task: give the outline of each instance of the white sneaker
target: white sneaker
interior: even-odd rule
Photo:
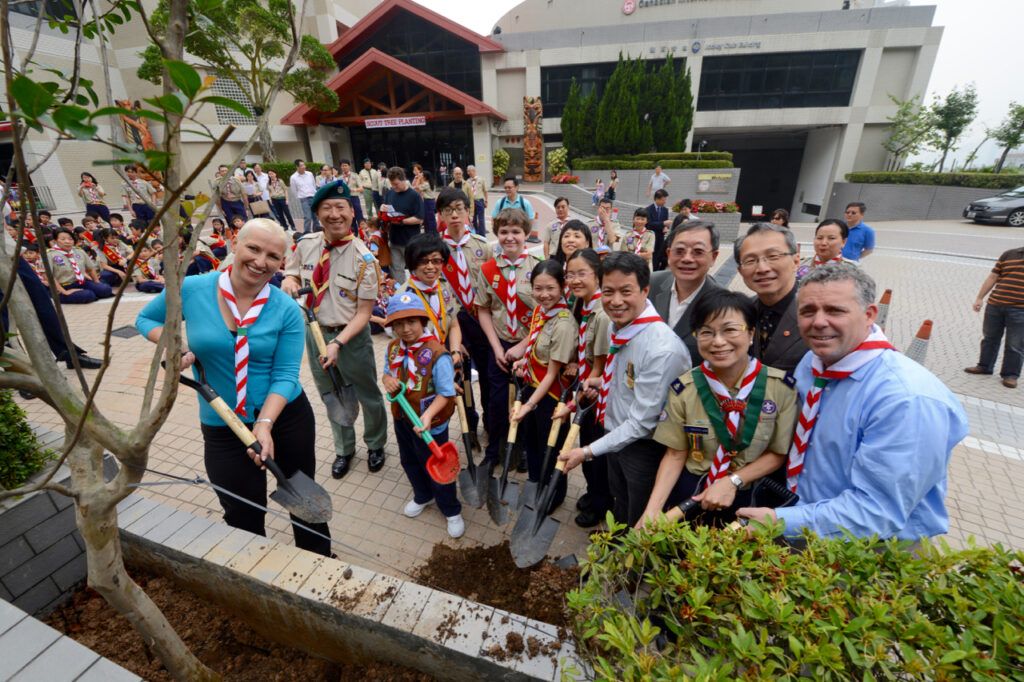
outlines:
[[[403,511],[404,515],[410,518],[414,518],[420,515],[422,512],[430,503],[429,501],[422,504],[416,503],[414,499],[411,499],[405,506]]]
[[[451,538],[459,538],[464,535],[465,529],[465,524],[461,514],[458,514],[447,518],[447,532]]]

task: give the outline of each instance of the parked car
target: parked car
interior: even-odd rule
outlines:
[[[972,202],[963,209],[963,217],[978,222],[1002,222],[1014,227],[1024,227],[1024,185],[993,197],[977,200]]]

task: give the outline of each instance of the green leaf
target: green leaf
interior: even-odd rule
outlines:
[[[45,112],[54,102],[54,95],[46,88],[23,75],[19,75],[14,80],[11,86],[11,94],[21,110],[30,118],[37,118]]]
[[[964,650],[958,649],[947,652],[940,660],[940,664],[947,664],[959,661],[964,659],[968,656],[968,652]]]
[[[200,102],[205,102],[228,108],[240,114],[252,118],[252,113],[244,105],[234,100],[222,96],[210,95],[197,100]]]
[[[179,98],[173,95],[163,95],[155,98],[147,98],[145,101],[165,111],[180,115],[184,114],[184,106]]]
[[[201,78],[197,71],[189,65],[181,61],[169,60],[165,60],[165,65],[172,81],[190,100],[197,94],[201,87],[202,83]]]
[[[166,170],[170,163],[171,156],[168,152],[157,150],[147,150],[144,152],[148,169],[155,171],[161,171]]]
[[[90,114],[90,118],[94,118],[102,116],[115,115],[137,116],[142,118],[146,118],[160,122],[165,122],[167,117],[155,111],[142,109],[129,109],[121,107],[110,106],[104,107],[94,111]]]
[[[52,118],[56,126],[64,132],[80,140],[89,140],[98,132],[97,126],[85,122],[89,115],[88,110],[77,106],[60,106],[53,111]]]

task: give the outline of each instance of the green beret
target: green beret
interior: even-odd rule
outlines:
[[[342,180],[339,180],[326,184],[319,188],[312,198],[311,206],[311,210],[315,212],[321,202],[327,199],[337,199],[342,198],[348,200],[351,206],[351,194],[348,185]]]

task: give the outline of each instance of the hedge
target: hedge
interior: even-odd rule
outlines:
[[[296,171],[296,165],[292,162],[267,162],[261,161],[260,164],[265,172],[271,170],[275,171],[280,179],[288,186],[291,175]],[[326,164],[322,162],[306,162],[306,169],[315,175],[320,173],[322,166]]]
[[[639,532],[610,521],[608,531],[595,533],[582,569],[583,585],[566,598],[579,653],[592,665],[597,679],[622,681],[659,680],[948,680],[1021,679],[1024,675],[1024,613],[1023,552],[994,547],[951,550],[948,545],[925,542],[913,553],[904,543],[847,537],[824,539],[808,534],[806,550],[796,551],[772,537],[782,526],[759,530],[753,538],[730,529],[712,530],[663,520]]]
[[[733,168],[733,163],[728,160],[688,160],[666,159],[655,162],[644,160],[618,159],[589,159],[575,159],[572,167],[572,171],[599,170],[611,169],[620,170],[652,170],[657,165],[661,165],[665,169],[704,169]]]
[[[12,489],[23,484],[34,474],[41,469],[48,460],[52,458],[53,453],[42,448],[27,421],[26,414],[14,401],[10,390],[0,390],[0,488]]]
[[[983,173],[947,173],[866,171],[848,173],[845,178],[848,182],[872,184],[897,184],[947,186],[987,189],[1011,189],[1021,186],[1024,182],[1020,175],[1012,174],[1008,175]]]
[[[576,162],[583,161],[642,161],[682,160],[689,161],[717,160],[732,161],[732,152],[705,152],[699,154],[695,152],[652,152],[625,156],[621,155],[615,156],[601,155],[589,156],[575,159]]]

